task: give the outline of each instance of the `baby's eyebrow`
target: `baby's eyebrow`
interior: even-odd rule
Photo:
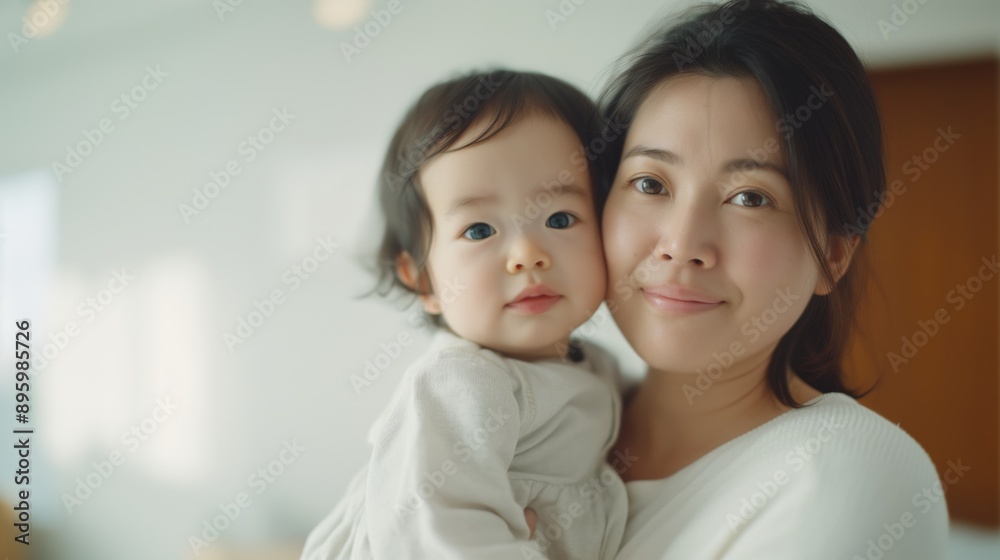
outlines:
[[[450,216],[456,213],[463,208],[496,201],[497,196],[493,195],[479,196],[474,195],[460,198],[452,204],[445,214],[445,216]]]
[[[586,198],[588,194],[585,189],[575,183],[565,184],[560,183],[554,187],[549,185],[540,187],[533,192],[531,196],[536,196],[545,191],[551,195],[568,195]],[[457,199],[445,213],[445,216],[451,216],[464,208],[497,201],[497,195],[471,195]]]

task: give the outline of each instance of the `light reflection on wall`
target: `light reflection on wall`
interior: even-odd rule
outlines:
[[[336,30],[346,29],[358,23],[367,15],[367,11],[372,5],[372,0],[316,0],[313,7],[313,15],[317,22],[324,27]]]
[[[214,301],[210,267],[203,257],[186,249],[150,250],[136,256],[105,252],[105,259],[76,262],[68,255],[58,255],[61,191],[48,169],[0,178],[0,330],[4,340],[13,340],[14,320],[31,319],[32,366],[31,379],[32,475],[32,514],[36,527],[80,539],[86,534],[94,537],[84,550],[99,549],[97,532],[111,518],[134,535],[159,536],[146,517],[123,514],[115,519],[108,505],[189,495],[219,479],[220,454],[208,444],[216,434],[222,394],[232,399],[212,374],[219,368],[211,345],[222,346],[209,318]],[[78,499],[79,479],[96,480],[95,462],[106,462],[113,451],[126,459],[88,495]],[[158,423],[153,416],[158,402],[168,398],[178,407]],[[132,448],[123,441],[123,434],[135,427],[145,432],[140,446]],[[0,485],[0,501],[10,504],[16,490],[11,476]],[[13,473],[16,455],[0,454],[0,468]],[[13,364],[13,345],[1,345],[2,363]],[[11,403],[13,383],[0,385],[0,398]],[[10,430],[14,419],[11,413],[4,424]],[[79,501],[68,509],[66,496]],[[54,557],[67,557],[62,548]]]
[[[159,258],[144,269],[149,281],[143,303],[145,314],[142,331],[145,337],[138,358],[145,382],[147,396],[157,398],[170,396],[178,408],[163,425],[162,433],[151,443],[148,454],[141,457],[141,464],[151,472],[166,480],[192,482],[204,479],[210,469],[205,432],[208,421],[210,391],[208,385],[209,366],[206,345],[215,338],[206,330],[209,278],[204,265],[193,256],[176,255]]]
[[[380,168],[379,154],[332,149],[288,155],[274,166],[273,206],[278,222],[279,246],[286,259],[302,258],[302,251],[316,243],[316,236],[331,234],[340,245],[339,252],[357,264],[365,264],[374,257],[381,235],[381,219],[376,204],[375,186]]]
[[[120,267],[85,279],[78,273],[65,273],[52,300],[67,303],[55,325],[63,325],[72,320],[82,325],[78,336],[47,366],[44,396],[50,404],[43,409],[53,445],[52,453],[60,467],[71,471],[85,469],[91,460],[105,459],[115,449],[126,457],[121,468],[138,469],[167,483],[186,484],[201,480],[208,474],[205,430],[209,391],[206,386],[205,315],[208,287],[207,274],[198,260],[188,255],[160,257],[145,265]],[[121,289],[110,302],[91,314],[88,300],[111,286]],[[133,278],[124,286],[108,282],[123,271]],[[84,316],[78,312],[80,304],[88,310]]]

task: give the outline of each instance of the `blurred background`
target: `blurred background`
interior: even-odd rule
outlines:
[[[131,0],[5,0],[0,6],[0,287],[0,409],[8,429],[30,429],[30,485],[16,484],[18,433],[0,443],[1,552],[9,558],[135,560],[297,558],[306,535],[340,497],[351,475],[367,460],[366,431],[428,336],[402,304],[358,297],[373,281],[359,264],[377,236],[373,184],[389,135],[407,107],[425,87],[460,71],[498,65],[553,74],[596,96],[612,62],[657,22],[691,2],[660,0],[511,0],[488,2],[448,0]],[[887,173],[900,192],[876,215],[872,235],[876,273],[851,365],[858,386],[879,385],[862,402],[901,426],[925,447],[942,473],[958,461],[970,470],[946,489],[952,520],[952,559],[1000,558],[998,281],[991,266],[997,253],[1000,4],[992,0],[815,0],[806,2],[848,37],[871,69],[887,131]],[[21,320],[29,321],[32,365],[28,408],[15,409],[15,337]],[[641,364],[609,321],[586,333],[615,351],[630,375],[641,375]],[[24,489],[30,490],[30,546],[16,544],[15,508]]]

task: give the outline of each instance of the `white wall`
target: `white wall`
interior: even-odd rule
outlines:
[[[35,355],[49,340],[68,339],[64,348],[32,376],[32,538],[38,558],[166,560],[191,556],[188,539],[242,491],[253,501],[212,545],[211,554],[228,545],[300,540],[339,496],[352,472],[366,459],[365,431],[426,336],[408,324],[406,313],[378,299],[353,300],[370,282],[354,257],[377,234],[370,209],[373,182],[388,136],[403,111],[426,86],[461,70],[496,65],[553,73],[595,94],[607,65],[635,41],[646,24],[669,12],[676,2],[589,0],[553,29],[545,11],[559,9],[559,1],[461,2],[457,0],[402,0],[403,9],[350,64],[340,49],[356,32],[327,30],[314,23],[310,1],[272,2],[245,0],[220,19],[211,1],[135,2],[104,0],[70,5],[63,26],[52,35],[11,46],[9,32],[20,33],[25,2],[6,2],[0,9],[0,108],[0,360],[12,364],[13,320],[32,319]],[[837,24],[873,65],[893,65],[995,52],[1000,18],[994,2],[929,0],[885,39],[877,22],[891,19],[893,1],[811,2]],[[356,394],[349,380],[404,330],[418,337],[371,386]],[[245,343],[229,351],[223,337],[275,288],[286,298]],[[187,224],[177,209],[233,158],[243,170]],[[340,245],[296,291],[282,279],[287,270],[311,254],[320,236]],[[295,116],[251,162],[238,147],[283,108]],[[58,176],[52,167],[106,118],[113,127],[72,172]],[[265,490],[247,477],[278,457],[286,441],[305,448]],[[137,106],[127,111],[115,100],[141,85],[149,67],[166,73]],[[597,332],[637,371],[638,364],[611,325]],[[64,502],[88,476],[101,485],[69,512]],[[125,459],[105,479],[97,468],[117,451]],[[144,423],[152,433],[141,442],[121,434]],[[0,473],[14,472],[14,456],[0,452]],[[15,398],[9,382],[0,385],[4,411]],[[11,502],[16,489],[5,473],[0,495]],[[133,277],[121,291],[112,277],[123,269]],[[167,415],[156,408],[165,398],[178,407]],[[107,304],[88,308],[87,298],[104,297]]]

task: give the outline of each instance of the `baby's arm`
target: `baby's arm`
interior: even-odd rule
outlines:
[[[529,557],[539,558],[537,550],[529,541],[529,530],[522,507],[515,501],[507,474],[522,428],[531,418],[534,410],[528,410],[518,382],[495,364],[470,352],[455,350],[447,351],[412,376],[412,392],[399,400],[377,436],[369,471],[366,504],[370,541],[375,559],[433,558],[438,559],[524,559],[525,547],[530,547]]]

